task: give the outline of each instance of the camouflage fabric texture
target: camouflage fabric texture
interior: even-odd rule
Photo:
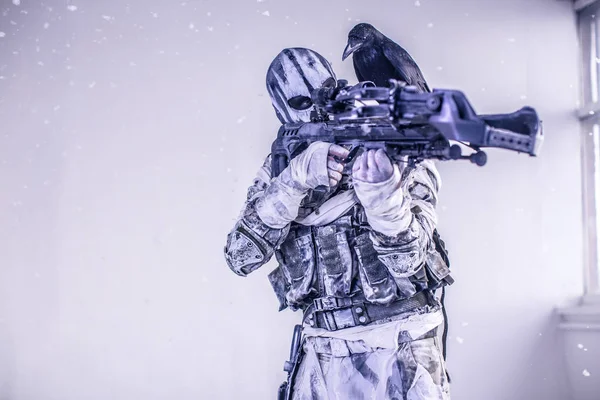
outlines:
[[[402,343],[395,349],[373,348],[368,346],[362,341],[348,341],[336,338],[308,337],[303,344],[304,355],[293,384],[292,400],[365,400],[369,399],[386,400],[450,400],[450,391],[438,337],[426,338]]]

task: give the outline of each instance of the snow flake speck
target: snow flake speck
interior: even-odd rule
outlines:
[[[4,32],[0,31],[0,38],[7,36],[6,35]]]
[[[131,61],[129,64],[129,66],[131,66],[132,67],[138,65],[134,63],[136,62]]]
[[[238,118],[237,123],[240,124],[246,119],[246,116],[241,116],[243,117]]]
[[[43,26],[44,29],[48,29],[50,25],[48,22],[45,22]]]
[[[213,32],[214,28],[211,26],[209,26],[207,27],[208,31]]]
[[[429,28],[431,28],[435,25],[434,24],[430,22],[430,23],[427,24],[428,29]]]
[[[419,7],[421,4],[419,0],[416,0],[414,4],[416,7]]]
[[[114,17],[113,17],[106,15],[102,15],[102,18],[107,21],[111,21],[114,20]]]
[[[44,63],[42,61],[38,61],[38,63],[37,64],[41,66],[44,66]]]
[[[266,11],[261,14],[265,16],[270,16],[270,15],[269,11]]]
[[[464,327],[468,326],[468,322],[464,322],[460,325]]]
[[[443,67],[442,66],[438,66],[437,69],[439,71],[443,70]]]
[[[75,11],[77,10],[77,6],[73,5],[69,5],[68,7],[67,5],[67,9],[70,11]]]
[[[12,2],[15,6],[19,6],[21,3],[21,1],[19,0],[12,0]]]
[[[209,16],[211,16],[211,12],[207,12],[207,16],[211,17]]]
[[[591,375],[589,371],[586,370],[588,369],[584,369],[582,372],[583,376],[588,377]]]
[[[192,23],[190,23],[188,27],[193,30],[194,28],[194,24]]]
[[[158,13],[154,12],[151,12],[151,13],[153,17],[154,18],[158,18]]]
[[[96,84],[96,82],[94,81],[92,82],[87,86],[91,89],[94,88]]]
[[[456,337],[457,342],[460,344],[462,344],[464,341],[464,339],[460,337]]]
[[[508,41],[512,43],[516,42],[516,39],[514,38],[508,38]]]

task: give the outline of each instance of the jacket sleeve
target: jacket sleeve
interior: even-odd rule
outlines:
[[[423,266],[435,247],[433,243],[433,234],[437,224],[436,206],[438,192],[441,186],[441,180],[438,172],[432,160],[425,160],[401,179],[409,179],[408,185],[402,185],[407,192],[403,196],[405,200],[410,202],[410,206],[405,209],[410,212],[408,228],[393,237],[385,235],[375,230],[371,230],[371,239],[379,258],[388,268],[391,274],[397,278],[407,278],[413,275]]]
[[[227,236],[227,242],[224,250],[227,263],[232,271],[241,276],[245,276],[267,263],[273,255],[275,250],[285,239],[289,231],[289,224],[280,229],[267,226],[260,218],[256,209],[256,203],[265,193],[271,181],[271,156],[269,156],[259,170],[254,180],[253,185],[248,188],[246,201],[234,227]]]

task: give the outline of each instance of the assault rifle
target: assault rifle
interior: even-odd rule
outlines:
[[[403,85],[392,79],[389,87],[377,87],[371,82],[362,82],[350,87],[345,80],[339,80],[336,87],[324,87],[316,89],[310,94],[313,107],[311,114],[311,122],[287,123],[280,127],[277,138],[272,145],[272,177],[279,175],[292,159],[316,140],[333,143],[349,148],[350,154],[346,160],[338,160],[347,163],[351,162],[360,152],[371,149],[383,148],[392,159],[398,161],[404,160],[413,165],[424,159],[451,160],[467,159],[479,166],[484,166],[488,158],[482,148],[500,148],[537,156],[543,140],[542,125],[535,110],[527,106],[508,114],[477,115],[464,94],[455,90],[436,89],[428,93],[419,93],[415,87]],[[460,143],[474,150],[470,155],[463,155],[461,146],[450,141]]]

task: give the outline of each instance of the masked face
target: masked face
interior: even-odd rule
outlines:
[[[336,80],[332,67],[327,60],[317,53],[311,50],[303,48],[290,48],[282,51],[273,61],[268,69],[266,83],[271,100],[278,117],[282,123],[297,122],[309,122],[312,107],[311,92],[315,89],[325,86],[335,86]]]

